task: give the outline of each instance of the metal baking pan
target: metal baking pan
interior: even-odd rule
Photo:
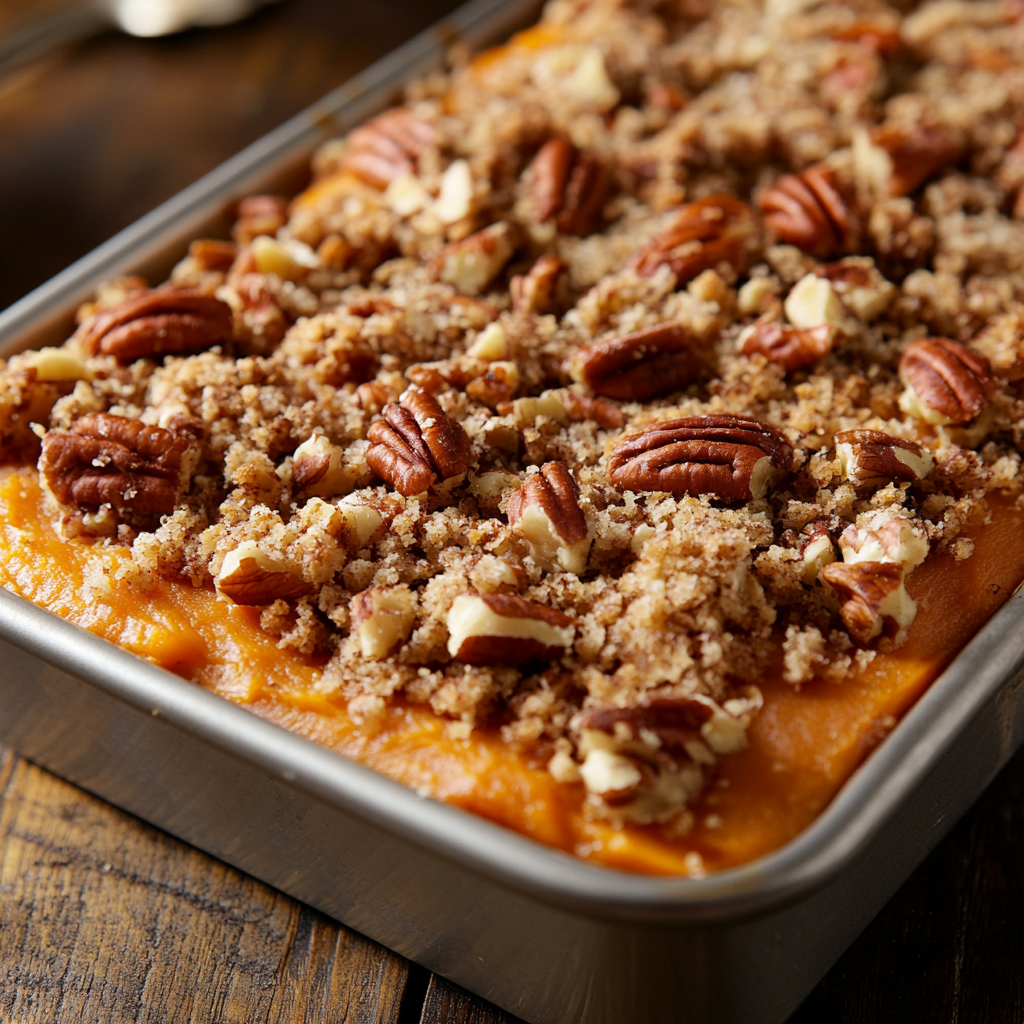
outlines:
[[[1024,741],[1024,593],[1013,596],[863,765],[816,822],[785,847],[754,862],[701,879],[642,877],[596,867],[430,799],[265,721],[0,588],[0,741],[75,783],[334,917],[535,1024],[776,1024],[784,1020]],[[75,308],[104,278],[133,271],[161,279],[194,236],[226,231],[231,203],[249,192],[302,187],[302,168],[316,145],[389,104],[407,79],[437,67],[455,38],[475,48],[500,40],[537,14],[537,0],[476,0],[272,133],[0,315],[0,354],[64,340]]]

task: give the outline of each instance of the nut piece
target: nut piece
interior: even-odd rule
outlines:
[[[935,464],[931,453],[915,442],[898,438],[880,431],[863,428],[843,431],[836,434],[836,450],[841,472],[855,487],[869,486],[878,487],[894,481],[914,482],[927,476]]]
[[[564,463],[555,461],[544,465],[540,472],[527,477],[523,484],[511,497],[508,504],[508,520],[513,532],[527,541],[534,558],[546,572],[563,571],[579,575],[584,573],[591,543],[587,525],[580,506],[578,486]]]
[[[561,657],[573,643],[575,631],[571,618],[558,610],[511,595],[492,594],[488,595],[461,595],[455,599],[447,618],[449,634],[448,649],[453,658],[473,665],[519,664],[534,660],[555,660]]]
[[[283,563],[271,558],[262,552],[255,541],[245,541],[225,556],[220,572],[214,580],[217,591],[239,605],[260,606],[270,604],[279,599],[293,599],[310,593],[312,588]]]
[[[570,357],[567,368],[572,379],[585,384],[598,395],[628,401],[643,401],[684,388],[701,376],[702,364],[692,339],[681,325],[669,322],[653,326],[619,338],[615,338],[581,348]]]
[[[888,154],[891,166],[888,182],[888,193],[894,197],[907,196],[934,175],[960,158],[964,149],[946,129],[919,124],[907,125],[888,122],[871,130],[871,143]]]
[[[852,242],[853,229],[849,207],[838,190],[833,172],[825,164],[816,164],[797,174],[785,175],[763,192],[759,204],[767,227],[775,233],[782,242],[794,245],[814,256],[825,257],[848,247]]]
[[[35,380],[47,383],[57,383],[93,379],[93,375],[78,355],[67,348],[46,347],[38,350],[26,352],[22,357],[22,365],[35,372]]]
[[[662,264],[669,266],[680,284],[690,280],[705,270],[714,268],[721,263],[727,263],[738,272],[745,269],[747,260],[746,244],[755,227],[753,210],[746,204],[732,196],[716,195],[683,205],[672,213],[665,227],[631,257],[629,264],[640,276],[652,276]]]
[[[834,263],[822,265],[814,269],[817,275],[827,278],[844,306],[861,322],[871,322],[884,313],[898,294],[898,289],[881,275],[870,257],[849,257]]]
[[[602,160],[594,154],[580,151],[567,140],[555,137],[542,146],[532,164],[534,216],[539,223],[554,218],[559,231],[565,234],[584,236],[593,231],[599,219],[611,182],[610,172]]]
[[[903,585],[904,569],[899,564],[866,561],[856,563],[834,562],[822,569],[822,578],[836,593],[840,601],[840,616],[851,637],[863,647],[879,638],[889,642],[886,646],[897,647],[906,639],[906,634],[916,615],[916,603],[910,598]]]
[[[549,254],[540,257],[526,275],[516,275],[511,279],[510,290],[514,310],[521,312],[540,314],[552,312],[556,307],[556,299],[559,283],[567,268],[564,262],[556,257]]]
[[[405,497],[424,492],[436,482],[461,481],[469,467],[469,439],[461,425],[451,421],[433,396],[417,387],[410,387],[403,395],[398,404],[388,404],[383,411],[383,419],[372,423],[367,434],[371,445],[366,454],[366,461],[374,471]]]
[[[393,181],[405,174],[414,172],[416,160],[435,139],[435,130],[431,125],[419,119],[406,108],[394,108],[378,116],[352,132],[348,137],[345,155],[339,165],[339,169],[348,171],[372,187],[383,190]]]
[[[343,462],[344,452],[342,448],[331,443],[324,434],[317,431],[297,448],[294,454],[292,480],[295,491],[315,496],[326,496],[348,492],[351,488],[351,474],[346,472]]]
[[[865,513],[858,517],[856,524],[848,526],[840,537],[839,544],[845,563],[872,562],[881,562],[901,565],[908,573],[924,561],[929,551],[929,544],[925,530],[921,524],[910,518],[888,509],[884,509]]]
[[[413,593],[405,585],[394,587],[372,587],[356,595],[351,602],[352,627],[358,639],[362,655],[369,660],[381,660],[399,643],[408,637],[415,618]]]
[[[354,552],[362,549],[383,523],[384,518],[379,510],[353,494],[338,502],[335,506],[343,520],[349,540],[349,546]]]
[[[514,250],[512,226],[506,222],[498,222],[476,233],[447,245],[431,262],[431,272],[436,279],[451,284],[462,293],[468,295],[478,295],[497,277],[513,255]]]
[[[822,569],[836,559],[835,551],[831,536],[825,522],[818,521],[806,525],[798,537],[795,545],[800,554],[802,563],[800,572],[802,583],[812,586],[817,580]]]
[[[900,376],[906,388],[899,401],[900,408],[910,415],[936,425],[965,424],[976,417],[999,387],[984,356],[957,342],[944,338],[924,338],[913,342],[902,355],[899,366]]]
[[[506,360],[510,354],[510,348],[507,333],[502,325],[497,322],[492,322],[479,332],[466,354],[471,357],[489,361],[499,361]]]
[[[278,230],[287,223],[287,199],[278,196],[263,195],[244,198],[238,204],[237,219],[232,229],[232,234],[237,244],[243,247],[248,245],[259,236],[276,236]]]
[[[764,322],[753,325],[741,335],[740,352],[746,355],[760,353],[770,361],[780,364],[788,373],[811,366],[828,353],[833,347],[836,331],[832,325],[826,324],[808,328],[793,327],[774,322]]]
[[[791,323],[800,328],[812,328],[824,325],[841,326],[846,318],[846,313],[830,280],[809,273],[794,285],[784,303],[784,310]]]
[[[62,504],[94,509],[104,505],[151,514],[166,514],[173,511],[179,497],[187,487],[197,455],[190,437],[138,421],[105,413],[95,413],[82,416],[69,430],[51,430],[43,437],[40,470],[50,490]]]
[[[638,491],[666,491],[676,496],[709,494],[725,500],[742,501],[763,497],[771,486],[792,468],[793,449],[786,437],[775,427],[752,418],[726,414],[680,418],[662,423],[619,441],[612,449],[608,459],[608,473],[611,483],[620,489]]]
[[[232,311],[227,304],[215,298],[175,287],[164,287],[133,296],[122,302],[92,315],[81,324],[74,336],[89,354],[112,355],[124,364],[142,358],[159,358],[166,355],[195,353],[230,340],[232,336]]]

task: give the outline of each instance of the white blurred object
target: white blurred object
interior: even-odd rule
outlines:
[[[155,37],[177,33],[193,27],[209,27],[228,24],[242,19],[262,7],[281,0],[86,0],[80,1],[17,26],[0,41],[0,76],[58,46],[77,41],[113,29],[138,37]]]

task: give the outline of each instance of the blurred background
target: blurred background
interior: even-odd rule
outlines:
[[[286,0],[265,6],[241,22],[214,28],[199,28],[160,38],[137,38],[113,30],[53,48],[0,75],[0,310],[7,306],[137,218],[459,5],[456,0],[376,0],[345,4],[336,0]],[[0,40],[42,15],[70,7],[66,0],[0,0]]]

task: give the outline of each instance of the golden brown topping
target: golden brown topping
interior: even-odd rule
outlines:
[[[509,285],[515,311],[539,314],[552,312],[557,307],[556,296],[559,282],[567,269],[563,261],[552,255],[545,255],[540,257],[526,275],[515,275]]]
[[[436,400],[426,392],[416,388],[410,388],[402,396],[399,404],[390,404],[383,409],[383,419],[373,423],[367,433],[371,445],[366,454],[366,461],[375,472],[403,495],[409,496],[423,492],[439,480],[443,482],[461,477],[468,471],[469,439],[461,425],[450,420]]]
[[[764,496],[772,484],[792,468],[793,448],[783,434],[775,427],[751,418],[726,414],[682,418],[659,424],[619,442],[612,449],[607,463],[610,482],[619,489],[639,491],[666,491],[676,496],[709,494],[725,500],[745,501]]]
[[[815,256],[826,257],[850,245],[853,230],[850,211],[837,187],[834,175],[826,165],[817,164],[796,175],[785,175],[763,193],[759,205],[765,217],[765,224],[784,242],[794,245]]]
[[[904,566],[895,563],[863,561],[858,563],[832,562],[821,571],[822,578],[840,599],[840,616],[850,635],[859,645],[866,646],[878,638],[883,638],[895,646],[901,643],[916,614],[916,604],[908,595],[903,584]]]
[[[684,388],[701,376],[702,364],[692,339],[683,327],[675,323],[662,323],[619,338],[615,338],[578,349],[569,359],[568,368],[571,377],[602,396],[628,401],[643,401]]]
[[[398,643],[408,638],[415,616],[413,593],[405,585],[394,587],[372,587],[356,595],[351,602],[352,629],[358,639],[363,657],[372,660],[379,660],[385,657]]]
[[[747,356],[759,352],[770,361],[780,364],[788,373],[811,366],[832,349],[835,337],[835,328],[829,324],[806,328],[793,327],[775,322],[763,322],[752,326],[743,336],[740,351]]]
[[[455,599],[447,618],[449,634],[448,649],[453,658],[474,665],[517,664],[535,660],[554,660],[560,658],[572,644],[575,631],[570,617],[553,608],[512,595],[490,594],[486,595],[463,595]]]
[[[520,488],[513,493],[508,504],[508,520],[513,532],[528,542],[535,560],[547,571],[565,571],[579,575],[585,570],[590,544],[587,524],[580,505],[578,486],[564,463],[556,461],[545,464],[540,472],[528,476]]]
[[[95,509],[106,504],[143,513],[164,514],[172,512],[189,479],[191,439],[160,427],[105,413],[93,413],[82,417],[68,430],[52,430],[43,437],[40,469],[49,488],[61,503]]]
[[[217,590],[236,604],[251,606],[261,606],[270,604],[279,599],[290,600],[310,593],[311,587],[285,565],[262,552],[254,541],[245,541],[225,556],[220,572],[215,579]]]
[[[539,223],[554,217],[558,231],[571,235],[584,236],[594,230],[611,183],[611,176],[605,163],[594,154],[578,150],[565,139],[555,137],[542,146],[532,164],[534,215]]]
[[[418,118],[405,108],[395,108],[380,115],[354,131],[348,136],[346,152],[339,166],[373,187],[383,190],[393,181],[405,174],[414,172],[415,161],[435,139],[435,130],[431,125]]]
[[[913,342],[906,350],[900,360],[900,375],[907,389],[900,398],[900,406],[904,412],[933,424],[964,424],[976,417],[998,387],[988,362],[982,355],[959,343],[945,338],[925,338]]]
[[[232,314],[229,306],[216,298],[173,287],[164,287],[137,295],[91,316],[82,323],[74,335],[89,354],[112,355],[124,364],[142,358],[159,358],[165,355],[196,353],[228,341],[232,335]]]
[[[902,439],[879,431],[864,428],[841,431],[835,435],[836,449],[841,472],[855,487],[868,486],[880,486],[893,481],[906,481],[913,482],[926,476],[934,465],[931,453],[916,442]]]
[[[245,198],[238,204],[237,219],[232,229],[232,235],[239,246],[247,246],[258,236],[275,236],[280,228],[287,224],[287,199],[277,196],[264,195]]]
[[[871,136],[873,144],[888,153],[891,163],[891,171],[888,184],[890,196],[907,196],[937,173],[960,159],[964,148],[946,129],[918,124],[911,126],[892,123],[885,123],[874,128]]]
[[[431,263],[431,272],[436,279],[451,284],[463,294],[478,295],[499,275],[514,253],[513,228],[507,222],[498,222],[476,233],[447,245]]]
[[[730,265],[735,271],[743,271],[747,261],[746,244],[755,229],[753,210],[745,203],[731,196],[719,195],[704,198],[677,208],[671,215],[666,226],[632,256],[629,264],[640,276],[652,276],[662,264],[669,266],[680,284],[689,281],[705,270],[714,268],[723,263]]]

